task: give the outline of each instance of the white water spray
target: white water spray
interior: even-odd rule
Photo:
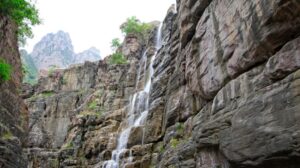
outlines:
[[[154,71],[153,67],[153,63],[158,51],[162,44],[161,40],[161,36],[162,22],[157,31],[156,38],[156,42],[155,44],[156,50],[155,54],[151,58],[148,73],[148,78],[145,83],[143,90],[137,92],[132,96],[129,107],[130,107],[127,117],[127,121],[128,125],[120,134],[117,143],[117,148],[112,152],[112,156],[111,160],[104,162],[104,168],[119,168],[120,160],[120,155],[126,151],[128,141],[130,134],[132,128],[136,127],[140,127],[145,124],[149,109],[149,101],[151,85],[152,81],[151,79],[153,75]],[[144,67],[140,66],[138,72],[136,87],[136,90],[138,87],[138,81],[140,77],[141,72],[141,68],[144,68],[144,73],[146,74],[147,56],[147,49],[142,56],[142,63],[144,63]],[[129,163],[133,161],[132,152],[130,150],[130,155],[127,161]],[[144,144],[144,139],[145,129],[143,126],[142,145]],[[144,75],[145,78],[147,75]]]

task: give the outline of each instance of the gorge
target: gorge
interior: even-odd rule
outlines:
[[[12,80],[1,82],[0,103],[0,167],[9,168],[154,168],[300,168],[300,6],[300,2],[296,0],[177,0],[177,4],[171,6],[162,22],[151,22],[152,26],[145,39],[135,34],[127,34],[123,42],[117,51],[123,54],[127,61],[121,64],[112,64],[109,56],[99,61],[87,62],[61,70],[56,70],[54,74],[40,78],[36,85],[21,84],[21,62],[14,30],[14,24],[6,17],[0,16],[0,56],[13,66]]]

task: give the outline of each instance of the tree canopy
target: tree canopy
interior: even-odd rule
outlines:
[[[139,20],[134,16],[127,18],[127,21],[123,24],[120,27],[121,31],[126,35],[131,33],[144,36],[151,28],[151,25],[147,23],[142,22]]]
[[[20,44],[25,44],[26,38],[32,38],[33,36],[31,26],[40,24],[41,22],[40,18],[39,17],[38,11],[35,6],[35,5],[30,2],[32,1],[22,0],[1,0],[0,3],[0,15],[9,17],[10,18],[15,22],[18,27],[18,36]]]

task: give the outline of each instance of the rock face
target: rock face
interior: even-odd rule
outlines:
[[[5,81],[0,81],[0,146],[0,167],[7,168],[26,168],[27,166],[24,157],[23,159],[22,147],[25,143],[28,120],[28,112],[24,103],[19,94],[22,79],[21,62],[20,55],[18,51],[18,43],[16,33],[15,34],[17,27],[6,17],[0,15],[0,58],[12,66],[11,80]]]
[[[74,50],[71,39],[68,33],[61,31],[56,32],[58,33],[50,33],[43,37],[40,42],[39,42],[35,45],[33,50],[31,54],[30,54],[33,59],[35,64],[39,70],[42,69],[49,69],[49,67],[54,66],[58,67],[59,68],[66,68],[73,64],[83,63],[85,61],[94,61],[99,60],[101,59],[99,50],[93,47],[89,49],[78,54],[75,53]]]
[[[30,111],[30,140],[26,150],[30,167],[105,167],[107,161],[112,159],[113,152],[121,142],[117,140],[128,126],[128,114],[135,116],[135,111],[130,110],[134,94],[144,86],[151,64],[154,68],[149,99],[149,110],[144,124],[132,128],[129,132],[128,142],[125,149],[118,155],[119,167],[199,168],[239,168],[243,167],[258,168],[300,168],[299,156],[300,148],[300,114],[300,82],[300,2],[293,0],[289,1],[209,0],[190,1],[178,0],[177,9],[170,8],[161,28],[161,40],[162,46],[155,55],[155,30],[149,35],[149,39],[143,40],[133,35],[127,35],[120,50],[128,60],[128,64],[120,65],[109,65],[107,59],[96,63],[88,63],[62,71],[58,71],[51,76],[40,80],[39,84],[30,89],[26,88],[27,101]],[[153,63],[147,58],[156,55]]]
[[[52,33],[48,34],[42,38],[40,42],[39,42],[35,45],[31,55],[38,69],[47,69],[51,66],[54,65],[60,68],[65,68],[71,64],[74,59],[74,51],[71,39],[68,33],[62,32],[64,31],[60,31],[55,34]]]

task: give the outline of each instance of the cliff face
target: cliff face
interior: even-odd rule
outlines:
[[[7,81],[0,81],[0,148],[0,167],[11,168],[24,168],[27,166],[25,161],[22,155],[22,146],[25,142],[27,126],[28,122],[28,112],[24,103],[22,99],[19,97],[20,87],[22,79],[21,63],[20,56],[18,50],[18,43],[16,33],[17,28],[8,18],[0,15],[0,58],[12,66],[11,80]]]
[[[177,10],[170,8],[161,28],[156,27],[146,41],[131,35],[126,37],[121,50],[128,60],[128,64],[120,65],[108,65],[108,60],[76,66],[64,71],[60,71],[49,77],[41,79],[38,85],[31,89],[27,89],[27,101],[30,111],[30,140],[27,152],[30,167],[144,167],[167,167],[212,168],[216,167],[293,168],[299,167],[300,121],[299,109],[300,47],[300,3],[296,1],[285,1],[211,0],[189,1],[177,0]],[[150,80],[150,92],[147,87]]]

